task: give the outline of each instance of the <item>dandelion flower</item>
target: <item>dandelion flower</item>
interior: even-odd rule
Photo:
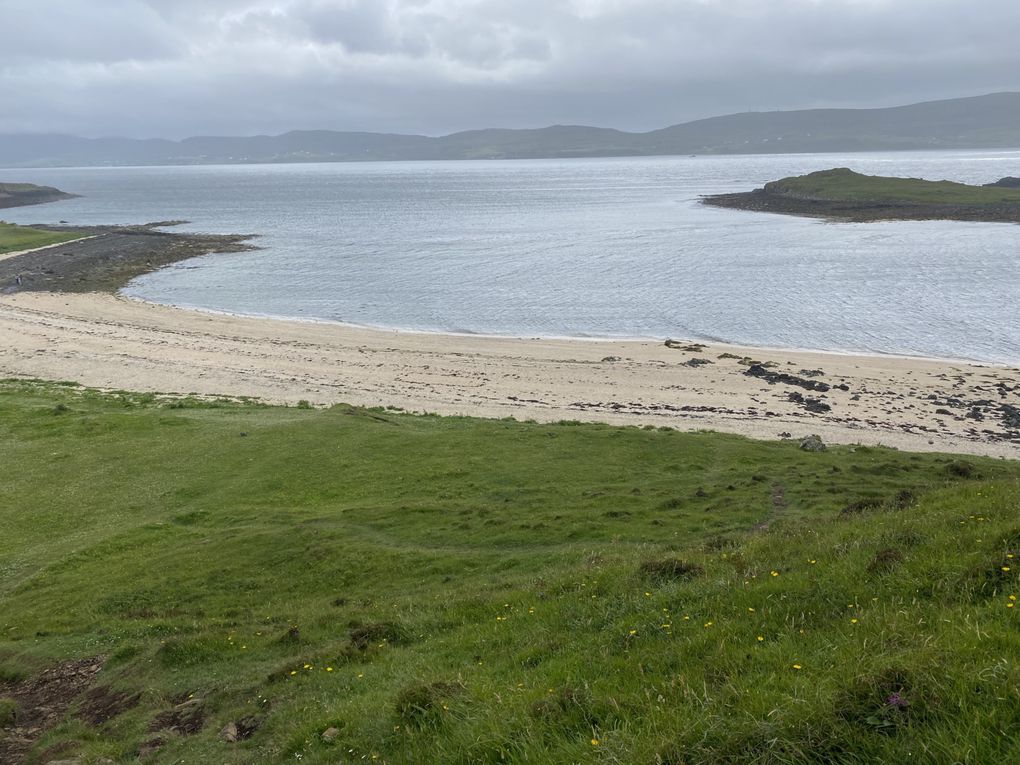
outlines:
[[[755,612],[755,608],[751,607],[749,607],[747,608],[748,612]]]
[[[1009,566],[1004,566],[1000,568],[1003,572],[1007,572],[1011,570]]]
[[[773,577],[777,577],[779,576],[779,572],[772,570],[771,572],[770,570],[770,575]]]
[[[799,664],[794,664],[793,663],[792,668],[796,670],[801,670],[802,668],[803,667]]]
[[[334,672],[333,667],[326,667],[325,671],[328,672]]]
[[[599,745],[600,741],[596,738],[592,738],[590,742],[593,747],[597,747]]]
[[[629,631],[629,635],[632,636],[636,635],[637,634],[637,630],[636,629],[632,629]]]
[[[852,618],[850,621],[851,624],[856,624],[858,623],[858,619],[856,618]]]
[[[764,636],[760,635],[758,635],[756,639],[758,642],[762,642],[765,640]]]
[[[708,628],[712,626],[713,625],[713,621],[709,621],[704,624],[705,629],[706,628]]]

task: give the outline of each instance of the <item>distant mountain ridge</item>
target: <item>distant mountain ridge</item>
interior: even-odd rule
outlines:
[[[704,119],[639,134],[605,128],[559,125],[537,129],[490,129],[466,131],[440,137],[365,132],[293,131],[275,136],[231,137],[193,137],[182,140],[109,138],[91,139],[62,135],[0,134],[0,167],[220,164],[392,160],[506,159],[711,154],[838,152],[934,149],[1020,148],[1020,93],[1011,92],[877,109],[824,109],[742,113]]]

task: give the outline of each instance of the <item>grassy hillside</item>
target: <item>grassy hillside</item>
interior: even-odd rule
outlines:
[[[975,186],[948,181],[931,181],[921,179],[862,175],[846,168],[837,168],[784,179],[766,184],[765,193],[809,199],[844,202],[882,202],[918,204],[981,205],[1020,204],[1020,189],[992,186]]]
[[[52,232],[6,223],[0,220],[0,254],[57,244],[79,238],[80,234],[73,232]]]
[[[141,165],[392,160],[442,160],[655,155],[836,152],[1020,147],[1020,93],[1008,92],[877,109],[820,109],[740,113],[702,119],[643,133],[574,125],[557,125],[536,129],[494,129],[472,130],[439,137],[358,132],[294,131],[275,136],[222,137],[200,136],[181,140],[108,138],[90,139],[61,135],[0,135],[0,167]]]
[[[149,396],[88,393],[69,386],[6,382],[0,393],[0,760],[17,762],[46,689],[61,689],[49,715],[57,723],[32,747],[31,762],[80,756],[84,761],[222,763],[757,763],[1008,762],[1020,756],[1020,616],[1011,596],[1020,595],[1014,556],[1020,555],[1020,464],[847,446],[809,454],[792,442],[758,443],[732,436],[564,423],[557,425],[416,416],[381,410],[280,408],[230,402],[162,401]]]

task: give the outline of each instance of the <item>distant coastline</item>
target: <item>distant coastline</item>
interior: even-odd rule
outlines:
[[[739,113],[701,119],[640,133],[583,125],[558,125],[527,129],[490,128],[458,132],[442,136],[325,130],[295,130],[277,135],[233,136],[195,136],[178,141],[158,138],[84,138],[75,136],[26,134],[0,135],[0,167],[42,168],[49,167],[309,163],[336,162],[549,159],[613,157],[830,153],[967,149],[1020,149],[1020,93],[1007,92],[886,108],[868,109],[821,109]]]

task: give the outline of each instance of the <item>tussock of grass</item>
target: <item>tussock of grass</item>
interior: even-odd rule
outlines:
[[[20,705],[13,699],[0,697],[0,729],[12,727],[17,723],[20,711]]]
[[[694,578],[704,574],[704,568],[700,565],[674,558],[646,561],[640,565],[640,572],[643,576],[660,582],[677,581],[682,581]]]
[[[37,668],[75,657],[106,655],[103,683],[132,701],[96,726],[72,713],[36,747],[70,745],[88,761],[133,762],[141,748],[148,763],[292,761],[329,765],[338,761],[481,763],[490,762],[756,763],[1009,762],[1020,756],[1020,629],[1016,562],[1020,553],[1020,465],[968,457],[969,476],[951,468],[954,458],[861,447],[807,454],[790,443],[757,443],[731,436],[587,425],[553,425],[327,410],[179,401],[10,382],[0,385],[0,457],[6,470],[0,498],[0,667],[29,667],[27,674],[0,678],[0,697],[39,677]],[[879,503],[845,515],[842,508],[872,496]]]

